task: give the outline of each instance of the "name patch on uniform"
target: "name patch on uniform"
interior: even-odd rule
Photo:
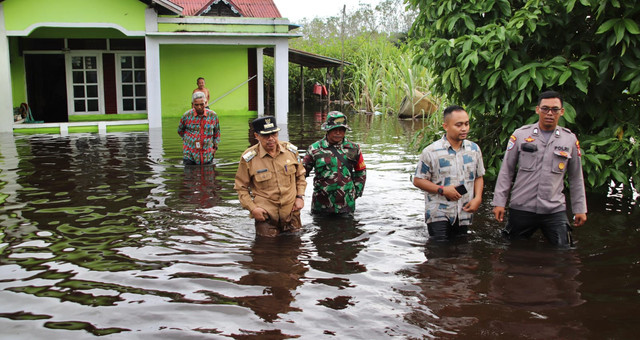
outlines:
[[[554,150],[562,151],[567,152],[569,151],[569,148],[565,146],[555,146]]]
[[[268,171],[268,169],[264,168],[266,169],[261,169],[257,170],[257,173],[263,173]]]

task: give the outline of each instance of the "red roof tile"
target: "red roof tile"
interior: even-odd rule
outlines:
[[[281,14],[272,0],[169,0],[172,2],[184,8],[182,15],[190,16],[199,15],[197,14],[211,5],[220,2],[227,3],[238,11],[244,17],[280,18]]]
[[[281,15],[278,9],[272,0],[228,0],[232,3],[239,9],[243,16],[248,17],[271,18],[280,18]]]
[[[206,3],[210,2],[210,0],[169,0],[172,2],[182,7],[183,7],[183,15],[189,16],[193,15],[201,9]]]

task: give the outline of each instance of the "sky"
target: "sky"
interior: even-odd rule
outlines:
[[[347,5],[347,13],[356,9],[359,7],[359,3],[367,3],[374,6],[382,1],[380,0],[273,0],[283,17],[287,18],[294,23],[306,17],[306,18],[311,19],[317,17],[323,17],[336,16],[340,14],[344,5]]]

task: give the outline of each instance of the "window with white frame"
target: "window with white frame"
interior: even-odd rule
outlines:
[[[144,53],[133,53],[131,54],[117,54],[117,60],[118,94],[118,111],[131,113],[140,112],[146,112],[147,107],[146,96],[146,81],[145,58]]]
[[[68,96],[69,111],[72,114],[91,114],[104,113],[104,99],[102,95],[102,61],[100,53],[91,54],[84,53],[80,54],[75,54],[67,55],[66,61],[67,65],[67,83],[68,91],[71,95]]]

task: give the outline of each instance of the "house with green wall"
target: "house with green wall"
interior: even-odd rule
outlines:
[[[264,86],[263,49],[274,49],[274,89],[275,113],[279,123],[286,124],[288,109],[288,39],[300,36],[290,30],[295,26],[281,16],[272,0],[55,0],[0,0],[0,132],[17,131],[24,127],[46,127],[66,132],[87,127],[112,130],[123,124],[140,124],[151,129],[162,127],[163,120],[181,116],[190,107],[191,95],[198,77],[204,77],[211,96],[211,107],[221,117],[260,115],[264,113]],[[24,111],[30,110],[34,123],[21,122],[13,112],[22,105]]]

